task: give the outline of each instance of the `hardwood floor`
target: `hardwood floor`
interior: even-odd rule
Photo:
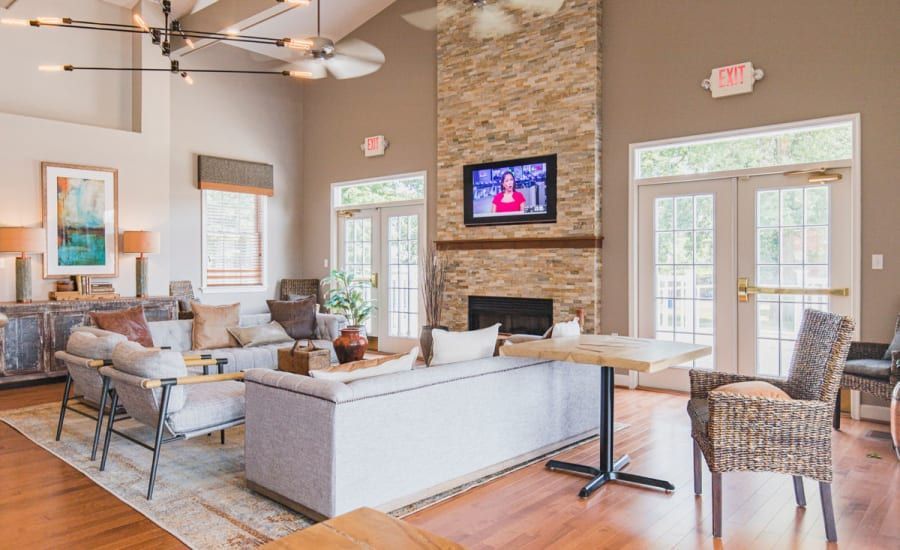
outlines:
[[[724,475],[724,538],[719,542],[712,539],[708,472],[704,472],[704,496],[695,498],[692,488],[691,444],[684,395],[642,391],[617,390],[616,419],[631,426],[617,435],[617,453],[628,452],[633,459],[629,471],[669,479],[678,489],[672,494],[620,484],[607,485],[586,501],[575,496],[584,479],[547,471],[538,463],[406,518],[408,522],[472,548],[786,548],[838,548],[826,544],[816,484],[806,480],[808,509],[795,507],[791,481],[788,476],[749,473]],[[17,548],[123,548],[127,547],[180,548],[181,543],[79,473],[0,422],[0,548],[15,542]],[[834,500],[841,548],[899,548],[900,542],[900,463],[894,458],[888,440],[866,437],[869,430],[885,431],[887,426],[844,419],[841,433],[835,433],[835,467]],[[62,385],[52,385],[0,391],[0,410],[59,400]],[[563,460],[591,463],[597,459],[597,445],[591,444],[560,455]],[[882,459],[866,458],[868,453],[877,453]]]

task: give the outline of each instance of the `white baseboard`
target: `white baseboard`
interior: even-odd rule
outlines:
[[[627,387],[629,389],[636,389],[638,385],[638,377],[636,372],[632,371],[629,371],[625,374],[615,374],[614,379],[614,385]]]
[[[882,422],[890,422],[890,408],[882,406],[862,404],[860,407],[860,417],[865,420],[872,420]]]

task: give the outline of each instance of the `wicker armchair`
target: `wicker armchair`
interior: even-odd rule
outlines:
[[[178,319],[193,319],[193,313],[191,310],[191,301],[196,300],[191,280],[180,280],[178,281],[171,281],[169,285],[169,296],[177,298],[178,310]]]
[[[870,394],[890,402],[894,388],[900,381],[900,351],[894,351],[889,361],[883,358],[890,345],[885,343],[851,342],[846,368],[841,381],[841,388],[858,391]],[[840,429],[840,413],[836,410],[833,424],[835,429]],[[898,315],[895,325],[895,334],[900,332],[900,315]]]
[[[820,311],[806,310],[796,344],[789,376],[786,380],[765,379],[728,373],[690,370],[691,397],[688,407],[694,442],[694,488],[697,495],[702,493],[701,453],[712,475],[713,517],[713,536],[722,537],[721,473],[735,471],[765,471],[793,475],[795,495],[798,507],[806,505],[802,477],[809,477],[819,482],[827,538],[831,542],[837,540],[831,496],[832,467],[831,428],[832,413],[854,326],[852,319]],[[780,388],[790,396],[790,400],[748,396],[714,391],[723,384],[761,379]]]
[[[317,279],[281,279],[280,286],[279,299],[285,301],[290,300],[292,296],[317,296],[317,303],[322,302],[319,298],[320,281]]]

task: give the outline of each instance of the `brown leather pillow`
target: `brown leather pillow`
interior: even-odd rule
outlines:
[[[290,337],[296,340],[303,339],[315,339],[317,326],[316,315],[316,296],[310,296],[301,300],[293,301],[284,301],[268,300],[267,303],[270,310],[272,320],[277,322],[283,327]]]
[[[206,305],[193,301],[191,305],[194,316],[192,334],[192,349],[197,350],[204,350],[237,347],[241,347],[236,339],[229,333],[228,328],[239,326],[240,322],[240,303],[218,306]]]
[[[128,340],[138,343],[145,347],[153,347],[154,345],[149,326],[145,317],[143,307],[139,305],[129,309],[107,312],[90,312],[91,319],[98,328],[126,336]]]

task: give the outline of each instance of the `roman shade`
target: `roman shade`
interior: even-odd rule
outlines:
[[[200,189],[255,194],[255,195],[274,196],[274,186],[273,165],[260,163],[202,155],[198,155],[198,181]]]

